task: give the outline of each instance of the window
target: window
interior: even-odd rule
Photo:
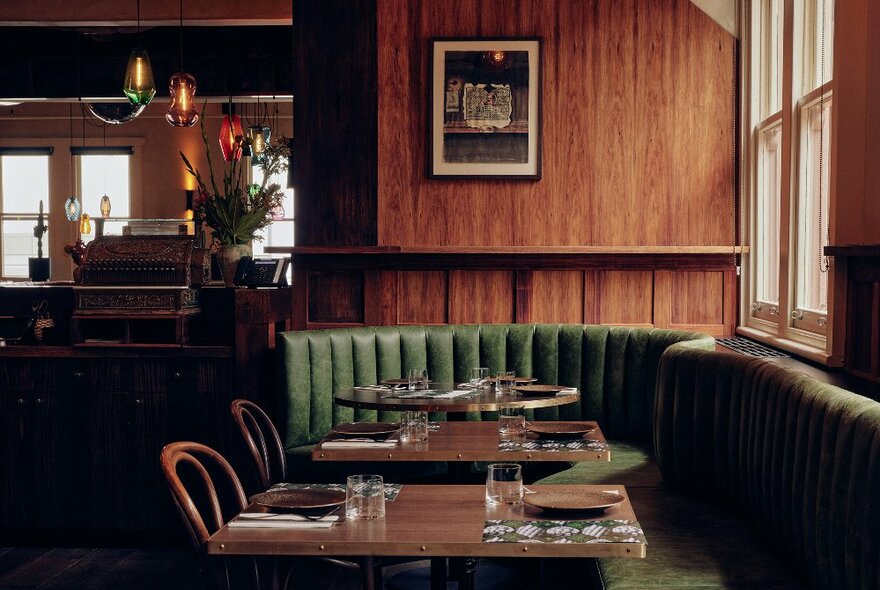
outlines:
[[[263,237],[262,241],[257,240],[253,241],[253,256],[267,256],[264,249],[269,246],[294,246],[294,190],[287,187],[284,191],[283,212],[283,218],[275,220],[256,235]],[[283,188],[288,186],[287,172],[271,175],[267,180],[267,184],[277,183]],[[258,166],[252,166],[251,171],[253,182],[263,182],[263,173]],[[291,269],[288,267],[288,285],[291,281]],[[281,257],[286,255],[274,254],[273,257]]]
[[[50,204],[49,195],[49,161],[52,150],[48,148],[0,148],[0,211],[2,238],[0,242],[0,252],[2,252],[2,277],[7,278],[27,278],[29,274],[28,258],[38,256],[37,240],[34,236],[34,227],[38,218],[39,202],[43,201],[44,221],[48,226],[48,216]],[[47,232],[42,239],[43,257],[49,257],[49,236]]]
[[[751,251],[748,268],[750,307],[745,326],[782,341],[791,341],[817,349],[825,349],[826,320],[828,313],[828,268],[821,249],[827,244],[830,188],[830,154],[834,0],[808,0],[788,4],[782,0],[754,0],[751,4],[750,34],[751,60],[748,65],[751,95],[748,110],[753,158],[751,162]],[[793,12],[785,12],[785,6],[792,6]]]
[[[110,198],[110,219],[131,217],[131,161],[133,150],[129,147],[74,148],[71,150],[76,157],[77,186],[78,194],[81,198],[82,212],[94,219],[101,218],[101,201],[104,194]],[[105,230],[109,233],[121,233],[121,227],[125,222],[108,221]]]

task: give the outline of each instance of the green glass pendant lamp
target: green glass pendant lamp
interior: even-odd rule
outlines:
[[[124,93],[132,104],[136,106],[145,106],[150,103],[156,93],[156,89],[150,60],[146,50],[141,47],[136,47],[131,52],[126,70],[123,88]],[[140,0],[137,0],[137,32],[140,33]]]

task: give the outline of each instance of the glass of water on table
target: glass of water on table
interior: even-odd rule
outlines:
[[[514,505],[522,503],[524,492],[521,465],[514,463],[489,464],[487,470],[486,493],[485,501],[487,506],[496,506],[504,504],[510,504]]]

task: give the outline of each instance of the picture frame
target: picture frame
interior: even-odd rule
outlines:
[[[542,39],[535,37],[509,38],[432,38],[430,77],[427,161],[429,178],[481,178],[537,180],[541,178],[542,132]]]

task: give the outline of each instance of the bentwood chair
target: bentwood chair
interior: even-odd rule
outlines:
[[[231,404],[231,412],[255,466],[257,478],[262,491],[269,489],[271,485],[287,481],[287,465],[283,445],[277,430],[269,417],[256,403],[243,399],[234,399]]]
[[[247,505],[245,494],[239,479],[228,461],[216,451],[202,444],[193,442],[175,442],[165,446],[161,453],[161,466],[176,506],[183,519],[193,547],[202,555],[206,570],[215,587],[229,589],[240,586],[239,576],[249,578],[248,585],[258,589],[265,584],[273,588],[277,586],[277,577],[274,563],[270,574],[261,577],[260,565],[255,558],[235,563],[243,567],[233,569],[229,560],[207,559],[205,548],[208,538],[226,523],[227,518],[240,513]],[[223,502],[218,492],[218,488],[225,492]],[[181,471],[187,475],[181,478]]]
[[[231,412],[253,461],[261,492],[268,489],[274,484],[287,482],[287,468],[283,445],[278,432],[271,419],[257,404],[245,399],[234,399],[231,404]],[[381,587],[381,569],[373,566],[373,559],[366,559],[359,563],[341,559],[326,557],[319,560],[348,569],[362,568],[362,583],[364,588]]]

